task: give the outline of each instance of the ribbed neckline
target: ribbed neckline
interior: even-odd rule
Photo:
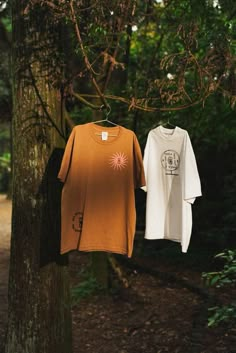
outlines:
[[[178,128],[177,126],[174,128],[173,129],[165,128],[164,127],[160,125],[161,126],[158,126],[156,130],[157,130],[160,136],[164,139],[168,140],[172,140],[176,135]]]
[[[106,127],[97,125],[93,123],[88,123],[88,126],[90,134],[93,140],[98,143],[101,144],[105,145],[114,143],[115,142],[119,139],[122,133],[122,127],[118,125],[113,127]],[[99,135],[99,139],[97,138],[95,134],[96,132],[99,133],[104,132],[102,131],[107,131],[109,136],[109,133],[113,133],[118,135],[114,137],[113,136],[111,140],[102,140],[100,136]]]

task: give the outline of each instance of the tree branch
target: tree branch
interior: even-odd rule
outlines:
[[[106,80],[102,89],[103,92],[105,92],[110,80],[111,76],[115,63],[116,60],[115,60],[118,54],[119,48],[119,36],[117,36],[116,46],[113,53],[112,58],[114,59],[110,64],[107,71]],[[131,6],[131,0],[129,0],[128,3],[123,6],[123,12],[121,15],[121,17],[119,29],[119,33],[121,33],[124,26],[126,22],[127,17],[129,13],[129,9]],[[132,15],[134,15],[134,5],[133,8]],[[126,2],[128,0],[124,1]]]
[[[109,108],[108,104],[103,94],[100,89],[94,76],[95,76],[95,73],[90,63],[84,47],[83,42],[81,37],[79,28],[75,13],[74,7],[73,4],[73,0],[70,1],[71,17],[73,23],[74,23],[76,35],[82,52],[85,64],[90,75],[91,80],[93,85],[94,86],[99,98],[100,98],[103,104],[106,108],[107,109]]]
[[[156,100],[156,98],[137,98],[131,97],[133,98],[129,99],[123,97],[111,95],[103,95],[106,99],[118,101],[126,104],[129,106],[128,110],[135,109],[148,112],[165,111],[177,111],[185,109],[194,106],[203,102],[205,100],[202,98],[197,99],[199,100],[194,101],[189,104],[187,104],[175,107],[166,107],[156,108],[141,104],[141,102],[146,102],[147,100],[151,101],[152,100]],[[91,94],[81,94],[80,97],[95,98],[99,98],[99,96]]]
[[[80,95],[81,94],[75,93],[72,89],[71,94],[81,102],[86,105],[95,110],[101,110],[101,106],[100,105],[98,106],[91,103]],[[100,96],[94,95],[94,99],[95,97],[97,98]]]

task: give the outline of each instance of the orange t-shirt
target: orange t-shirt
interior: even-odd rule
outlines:
[[[134,189],[145,185],[145,180],[141,153],[137,137],[132,131],[120,126],[110,127],[104,127],[91,123],[74,126],[68,141],[65,150],[58,177],[64,184],[62,192],[61,209],[61,254],[76,249],[84,251],[103,251],[124,254],[131,258],[133,247],[136,218]]]

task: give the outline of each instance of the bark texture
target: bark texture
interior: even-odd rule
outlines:
[[[41,4],[31,7],[29,1],[12,0],[13,28],[13,146],[13,206],[11,252],[9,283],[9,318],[5,353],[68,353],[72,352],[71,327],[71,317],[69,285],[66,256],[59,256],[60,226],[60,184],[56,177],[63,152],[61,148],[64,144],[63,133],[63,118],[61,112],[60,80],[61,76],[58,46],[60,33],[47,8]]]

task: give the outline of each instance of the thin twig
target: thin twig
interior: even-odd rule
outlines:
[[[105,95],[103,96],[107,99],[118,101],[119,101],[128,105],[130,110],[132,109],[136,109],[148,112],[165,111],[177,111],[185,109],[201,103],[205,100],[201,98],[188,104],[176,107],[161,107],[159,108],[140,105],[138,102],[147,100],[147,98],[141,98],[135,99],[134,97],[129,100],[129,99],[118,96],[110,95]],[[99,98],[99,96],[91,94],[81,94],[80,97]],[[152,100],[152,98],[148,98],[148,100]]]
[[[115,60],[118,54],[119,48],[119,35],[117,38],[116,46],[115,48],[112,56],[114,60],[110,64],[107,71],[106,80],[102,90],[104,92],[106,91],[108,84],[110,80],[113,69],[115,64]],[[125,9],[125,13],[122,13],[120,26],[119,31],[119,33],[121,33],[123,28],[124,28],[129,11],[128,11],[131,5],[131,1],[129,0],[128,4],[125,4],[127,5],[122,8]]]
[[[103,94],[100,89],[94,76],[95,76],[95,73],[90,63],[84,47],[83,42],[81,37],[79,28],[75,13],[74,7],[73,4],[73,0],[70,1],[70,5],[72,21],[74,23],[76,35],[82,52],[85,64],[87,68],[90,75],[91,80],[99,97],[106,108],[108,109],[108,104]]]
[[[75,93],[72,89],[71,94],[84,104],[95,110],[100,110],[101,108],[100,104],[99,106],[98,106],[91,103],[81,96],[80,94],[76,93]],[[97,95],[96,97],[98,97]]]
[[[111,62],[108,69],[106,77],[106,80],[102,89],[103,92],[107,91],[106,90],[111,77],[112,72],[114,67],[114,62],[113,62]],[[114,59],[115,62],[115,60],[118,53],[119,45],[119,40],[117,40],[116,47],[112,56]]]

